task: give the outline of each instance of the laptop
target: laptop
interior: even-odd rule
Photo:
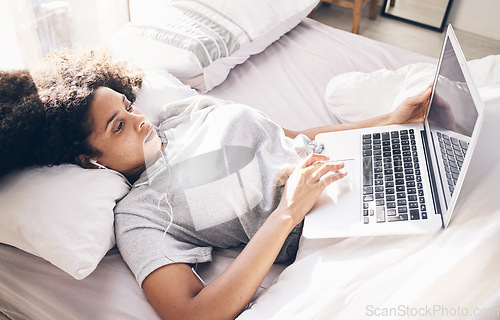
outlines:
[[[324,145],[324,153],[333,160],[343,162],[348,173],[346,177],[328,186],[304,221],[303,236],[307,238],[325,238],[378,235],[413,234],[439,230],[448,226],[458,198],[462,196],[460,192],[478,136],[484,115],[484,108],[467,68],[467,64],[451,25],[447,29],[434,81],[429,106],[424,123],[395,125],[320,134],[315,139]]]

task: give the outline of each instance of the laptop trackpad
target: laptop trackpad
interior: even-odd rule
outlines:
[[[347,173],[346,177],[333,183],[327,187],[311,211],[306,217],[303,233],[306,238],[316,238],[327,237],[337,230],[341,234],[360,226],[362,219],[361,201],[362,197],[361,192],[361,186],[360,139],[358,134],[346,134],[340,133],[320,135],[315,139],[324,144],[325,148],[323,153],[327,155],[333,160],[339,161],[344,163],[344,169]]]

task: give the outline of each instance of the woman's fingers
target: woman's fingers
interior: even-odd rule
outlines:
[[[335,162],[333,163],[320,163],[319,166],[314,172],[311,176],[312,180],[320,181],[326,174],[336,173],[340,170],[344,168],[344,164],[341,162]]]
[[[344,168],[344,163],[337,161],[330,161],[328,156],[313,153],[309,155],[304,160],[302,164],[298,166],[298,169],[302,171],[300,180],[302,183],[306,183],[312,186],[317,186],[324,188],[330,184],[346,176],[347,172],[339,171]]]
[[[322,161],[328,161],[329,159],[329,157],[328,156],[315,153],[311,153],[304,159],[302,165],[299,167],[304,168],[305,168],[309,167],[317,162]]]
[[[332,183],[341,179],[345,177],[348,173],[345,171],[337,171],[337,172],[327,175],[322,179],[319,182],[322,188],[325,188]]]

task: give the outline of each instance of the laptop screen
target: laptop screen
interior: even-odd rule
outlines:
[[[435,176],[436,187],[441,195],[440,203],[443,211],[448,209],[462,169],[469,145],[478,117],[478,113],[462,68],[465,62],[460,63],[457,54],[463,54],[457,51],[447,35],[442,54],[439,69],[435,81],[435,87],[427,118],[428,129],[430,129],[430,138],[429,149],[434,151],[434,163],[433,168]]]

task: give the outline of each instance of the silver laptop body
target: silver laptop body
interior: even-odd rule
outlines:
[[[467,63],[450,24],[447,30],[436,73],[429,107],[423,124],[405,124],[320,134],[315,139],[325,145],[324,153],[332,159],[344,162],[348,175],[327,188],[305,219],[303,233],[306,238],[322,238],[422,233],[447,227],[458,199],[460,192],[477,139],[484,115],[484,108],[467,68]]]

